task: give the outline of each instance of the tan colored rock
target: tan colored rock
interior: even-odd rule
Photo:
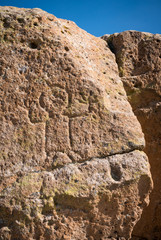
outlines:
[[[151,179],[148,162],[145,154],[141,151],[144,146],[144,137],[139,123],[133,113],[118,75],[117,67],[114,56],[107,47],[104,41],[89,34],[79,28],[72,22],[65,20],[61,20],[39,9],[20,9],[9,7],[0,7],[0,14],[1,31],[0,36],[1,59],[0,78],[1,89],[0,96],[1,101],[0,110],[0,190],[0,238],[25,240],[38,239],[44,240],[53,239],[129,239],[134,226],[140,217],[143,209],[148,203],[148,198],[151,187]]]
[[[118,64],[119,69],[128,97],[130,103],[136,116],[141,124],[143,131],[145,135],[146,145],[145,151],[149,158],[154,185],[154,189],[150,196],[150,204],[144,211],[140,221],[137,224],[133,233],[135,239],[161,239],[161,186],[160,188],[161,176],[160,172],[161,170],[161,35],[157,34],[144,33],[133,31],[129,31],[112,35],[108,38],[105,37],[116,56],[116,60]]]
[[[40,235],[44,239],[64,239],[64,235],[75,239],[129,239],[132,229],[140,215],[144,206],[146,206],[148,199],[148,193],[151,181],[148,175],[149,168],[146,155],[137,151],[130,152],[132,153],[119,154],[101,159],[93,159],[83,163],[69,164],[54,171],[45,171],[30,173],[21,178],[2,192],[0,203],[1,216],[4,225],[11,226],[12,238],[16,238],[18,232],[20,239],[39,239]]]

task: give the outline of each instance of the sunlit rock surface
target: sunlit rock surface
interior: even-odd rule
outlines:
[[[153,191],[150,196],[150,204],[144,211],[140,221],[137,224],[133,233],[134,239],[161,239],[161,186],[160,188],[161,176],[160,172],[161,170],[161,35],[159,34],[144,33],[135,31],[127,31],[122,33],[104,37],[112,51],[115,53],[120,75],[122,79],[130,103],[136,116],[141,124],[143,131],[145,135],[146,145],[145,151],[149,158],[154,186]]]
[[[130,239],[133,228],[140,217],[143,209],[148,203],[149,195],[152,185],[147,157],[142,151],[144,144],[144,137],[140,125],[132,111],[118,73],[115,57],[104,40],[95,37],[78,28],[73,22],[59,19],[39,9],[21,9],[10,7],[0,7],[0,47],[1,51],[0,62],[0,182],[0,239],[22,239],[20,240],[45,239],[87,239],[91,240],[108,239]]]

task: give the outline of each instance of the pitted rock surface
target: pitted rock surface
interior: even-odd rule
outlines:
[[[0,37],[1,61],[0,72],[0,189],[0,235],[1,239],[85,239],[129,239],[134,226],[140,217],[143,209],[148,203],[148,197],[152,187],[150,171],[146,155],[141,151],[144,146],[144,137],[140,125],[132,111],[118,73],[115,57],[106,45],[106,42],[87,33],[76,26],[73,22],[59,19],[39,9],[21,9],[10,7],[0,7],[0,24],[1,28]]]
[[[160,185],[161,177],[160,173],[161,167],[161,35],[159,34],[143,33],[135,31],[127,31],[122,33],[103,37],[108,43],[110,47],[115,54],[119,69],[120,75],[127,93],[129,101],[141,125],[145,135],[146,145],[145,151],[149,158],[154,185],[154,188],[150,196],[150,204],[143,212],[141,219],[137,224],[134,230],[133,235],[134,235],[133,239],[161,239],[161,196]]]

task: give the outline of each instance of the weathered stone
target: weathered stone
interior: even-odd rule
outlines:
[[[115,54],[119,69],[128,97],[130,103],[141,125],[145,135],[146,145],[145,151],[149,158],[150,162],[152,175],[154,183],[154,188],[150,196],[150,204],[144,211],[140,221],[137,224],[133,233],[135,239],[161,239],[161,195],[160,186],[161,176],[160,172],[161,168],[161,35],[157,34],[143,33],[135,31],[129,31],[118,34],[114,34],[109,37],[104,37],[109,44],[110,47]]]
[[[130,153],[119,154],[101,159],[94,159],[82,163],[70,164],[51,172],[45,171],[30,173],[21,178],[6,189],[2,191],[0,203],[1,217],[5,225],[12,226],[12,238],[16,238],[18,232],[20,239],[27,239],[34,236],[34,240],[39,238],[43,232],[45,239],[63,239],[64,235],[76,239],[106,239],[109,237],[124,239],[128,239],[135,224],[148,200],[148,193],[151,180],[147,174],[149,168],[146,155],[138,151],[134,151]],[[30,229],[32,225],[32,232]]]
[[[151,178],[148,164],[145,154],[141,151],[144,146],[144,137],[140,125],[132,111],[119,77],[115,57],[107,47],[104,41],[89,34],[79,28],[72,22],[65,20],[61,20],[39,9],[20,9],[9,7],[0,7],[0,14],[1,31],[0,36],[1,60],[0,77],[0,97],[1,101],[0,110],[0,157],[0,178],[0,233],[1,238],[26,240],[37,239],[129,239],[134,226],[140,217],[143,209],[148,202],[148,196],[151,189]]]

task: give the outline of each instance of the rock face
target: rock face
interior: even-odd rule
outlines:
[[[119,77],[115,57],[107,47],[104,40],[92,36],[79,28],[72,22],[59,19],[39,9],[20,9],[9,7],[0,7],[0,14],[0,49],[1,53],[0,62],[0,179],[0,239],[15,239],[28,240],[37,239],[45,240],[56,239],[87,239],[91,240],[108,239],[129,239],[134,226],[139,219],[143,209],[147,204],[152,185],[147,158],[142,151],[144,144],[144,137],[140,125],[132,111]]]
[[[150,204],[144,211],[140,221],[137,224],[133,233],[135,239],[161,239],[161,191],[160,187],[161,177],[160,170],[161,172],[161,35],[157,34],[155,35],[148,33],[144,33],[133,31],[128,31],[118,34],[114,34],[109,37],[104,36],[103,38],[107,41],[110,47],[115,54],[119,69],[128,97],[130,103],[136,116],[141,124],[143,131],[145,135],[146,145],[145,151],[149,158],[154,185],[154,189],[150,197]]]

